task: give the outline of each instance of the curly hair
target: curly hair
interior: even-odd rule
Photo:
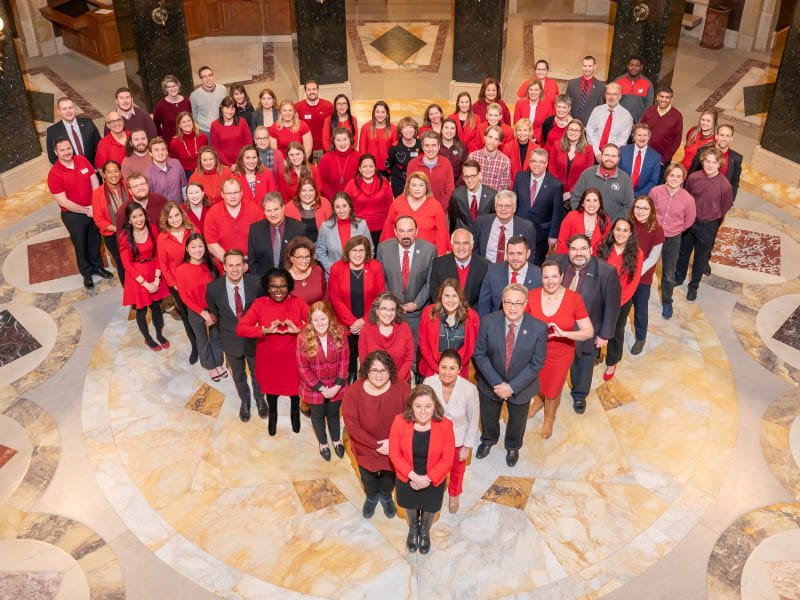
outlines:
[[[359,379],[366,379],[370,369],[375,362],[378,362],[384,366],[389,371],[389,379],[392,383],[396,381],[397,375],[397,368],[391,356],[386,350],[374,350],[367,355],[361,364],[358,374]]]
[[[620,275],[620,280],[626,274],[628,282],[632,282],[636,269],[637,257],[639,251],[633,222],[628,217],[620,217],[615,219],[610,230],[600,243],[597,249],[597,255],[606,261],[614,250],[615,241],[614,236],[614,230],[619,222],[625,222],[629,226],[630,234],[623,250],[623,257]]]
[[[290,260],[298,249],[303,248],[309,251],[311,259],[310,265],[313,265],[316,258],[316,248],[314,243],[308,238],[304,236],[300,236],[291,239],[286,245],[284,253],[284,264],[288,265],[292,264]]]
[[[308,358],[313,358],[319,352],[318,335],[312,323],[312,315],[316,312],[322,312],[329,320],[328,334],[332,335],[337,351],[341,352],[345,344],[346,332],[344,327],[335,315],[332,307],[328,302],[322,301],[316,301],[310,306],[308,314],[308,321],[306,325],[300,332],[298,336],[298,342],[300,351]]]
[[[271,267],[263,275],[260,280],[262,295],[268,295],[270,280],[282,278],[286,280],[288,285],[288,292],[291,293],[294,288],[294,279],[287,269],[283,267]]]
[[[383,292],[374,299],[369,311],[368,319],[371,324],[376,325],[379,323],[379,317],[378,313],[381,302],[389,300],[394,303],[396,309],[395,316],[393,320],[394,324],[401,324],[404,320],[405,313],[400,300],[396,295],[391,292]]]
[[[441,421],[444,417],[444,409],[438,397],[435,392],[430,386],[423,384],[418,384],[412,391],[406,401],[403,413],[403,417],[405,421],[410,422],[415,421],[413,410],[413,403],[417,398],[426,396],[431,398],[434,403],[434,410],[432,420]]]

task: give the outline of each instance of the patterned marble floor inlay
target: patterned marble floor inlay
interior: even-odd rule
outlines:
[[[524,510],[530,496],[535,479],[531,478],[506,476],[499,476],[492,484],[482,497],[485,500],[513,508]]]
[[[192,396],[185,407],[214,418],[218,416],[221,407],[224,402],[225,396],[220,392],[206,383],[203,383]]]
[[[374,20],[347,21],[347,32],[360,73],[375,73],[404,71],[438,73],[444,53],[444,47],[449,27],[449,21],[440,20],[394,22]]]
[[[0,444],[0,468],[6,465],[18,452],[16,449]]]
[[[27,245],[28,261],[29,283],[34,284],[53,280],[79,273],[77,266],[74,248],[69,237],[63,237],[43,242],[34,243]]]
[[[730,122],[748,127],[757,129],[762,126],[766,116],[763,112],[747,116],[745,112],[744,88],[775,81],[777,74],[777,69],[760,60],[749,58],[744,61],[740,67],[697,108],[698,112],[712,110],[718,113],[723,122]]]
[[[369,44],[375,48],[395,63],[401,65],[427,44],[424,41],[403,27],[395,26]]]
[[[635,399],[625,386],[618,381],[613,380],[598,386],[596,391],[602,405],[605,410],[612,410],[619,407],[634,401]]]
[[[19,321],[13,316],[9,310],[0,310],[0,367],[4,366],[41,348],[41,344],[37,341]]]
[[[58,592],[62,577],[62,573],[52,572],[0,572],[0,599],[5,600],[54,600]]]
[[[319,479],[304,481],[294,481],[293,485],[306,513],[310,513],[316,511],[340,504],[348,500],[328,477]]]
[[[766,234],[759,232],[723,226],[718,231],[716,243],[712,255],[712,262],[734,267],[781,276],[781,240],[779,236]]]
[[[779,328],[773,335],[773,338],[800,351],[800,305]]]
[[[774,562],[768,562],[767,566],[770,572],[775,590],[779,594],[780,600],[800,600],[800,561],[776,561]]]

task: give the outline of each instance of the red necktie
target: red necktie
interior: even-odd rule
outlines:
[[[506,337],[505,356],[505,364],[506,374],[508,374],[508,370],[512,357],[515,339],[514,333],[516,325],[515,323],[510,323],[508,327],[508,332]]]
[[[496,256],[496,262],[501,262],[505,260],[505,247],[506,243],[505,238],[505,226],[501,224],[499,228],[500,230],[498,240]]]
[[[475,194],[472,194],[472,199],[470,205],[470,212],[471,218],[473,222],[473,224],[476,219],[478,210],[477,200]]]
[[[401,269],[401,274],[403,286],[403,291],[405,295],[407,289],[410,272],[410,259],[408,250],[404,250],[404,252]]]
[[[535,178],[531,177],[532,185],[531,183],[530,196],[530,207],[532,208],[534,204],[535,198],[537,191],[537,181]]]
[[[517,279],[518,275],[518,272],[514,271],[512,273],[511,282],[509,283],[518,283]]]
[[[598,151],[602,151],[602,149],[608,141],[610,135],[613,117],[613,110],[609,108],[609,115],[607,118],[600,140],[600,148],[598,148]]]
[[[234,285],[234,298],[235,310],[237,319],[241,318],[243,314],[243,304],[238,285]]]
[[[462,290],[465,288],[468,275],[468,267],[462,266],[458,266],[458,277]]]
[[[75,123],[73,123],[72,128],[73,132],[73,136],[75,144],[75,149],[76,153],[80,155],[84,155],[84,153],[81,142],[77,127]]]
[[[634,164],[631,178],[634,190],[636,189],[639,180],[642,158],[642,151],[638,148]]]

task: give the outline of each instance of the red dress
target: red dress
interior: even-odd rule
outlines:
[[[120,255],[126,275],[123,291],[123,306],[134,306],[138,309],[150,306],[152,302],[160,300],[170,294],[163,276],[160,280],[158,290],[153,294],[149,293],[137,280],[140,275],[148,282],[155,280],[155,271],[160,268],[156,255],[156,246],[157,230],[151,226],[146,240],[142,243],[137,243],[138,256],[134,259],[127,233],[123,232],[118,235]]]
[[[379,171],[385,170],[385,166],[388,155],[388,149],[397,143],[397,135],[396,126],[392,124],[388,127],[380,128],[376,128],[374,136],[372,133],[372,122],[370,121],[362,126],[359,138],[359,144],[358,148],[359,154],[371,154],[375,157],[376,167]]]
[[[276,302],[269,296],[258,297],[239,321],[235,331],[238,336],[257,338],[256,357],[256,378],[264,394],[294,396],[299,394],[300,378],[295,356],[297,334],[274,334],[262,335],[261,326],[267,327],[277,320],[281,321],[290,320],[300,329],[306,326],[309,307],[304,301],[290,294],[283,302]]]
[[[541,393],[548,398],[555,398],[560,397],[567,375],[574,358],[576,341],[561,337],[549,337],[547,344],[547,350],[544,365],[539,374],[540,388]],[[562,331],[573,331],[577,320],[589,317],[588,313],[579,294],[568,289],[564,289],[564,295],[560,305],[555,314],[546,317],[542,310],[542,288],[535,288],[529,292],[526,312],[546,324],[555,322]]]

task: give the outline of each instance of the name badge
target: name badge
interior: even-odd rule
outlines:
[[[417,157],[419,154],[418,152],[414,151],[409,153],[409,156],[413,157]]]
[[[304,114],[304,119],[308,120],[312,119],[312,115],[308,114],[306,114],[305,116]]]
[[[81,169],[80,173],[82,174],[86,174],[88,173],[88,169],[86,168],[82,168],[84,169]]]

